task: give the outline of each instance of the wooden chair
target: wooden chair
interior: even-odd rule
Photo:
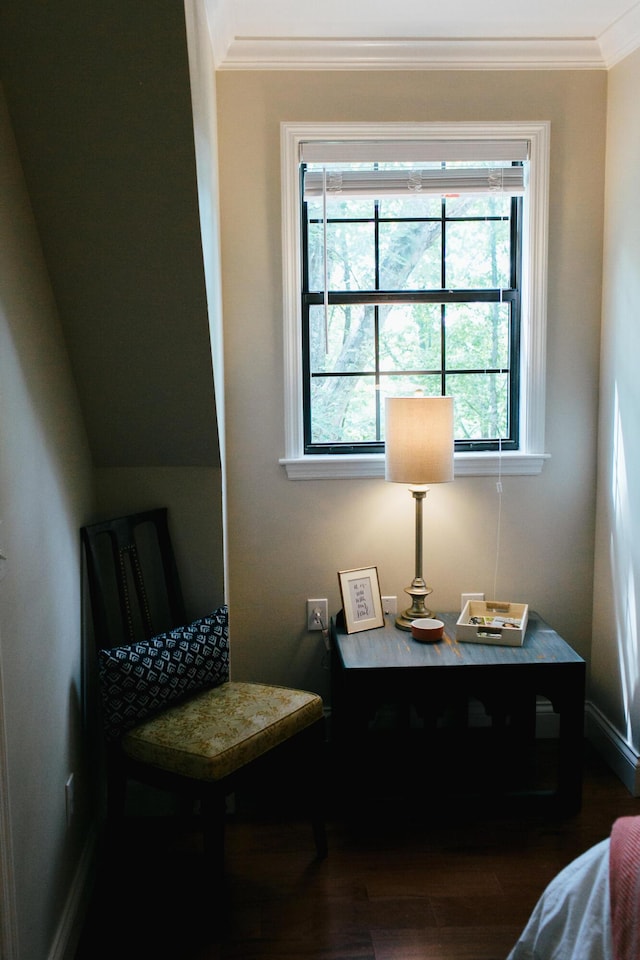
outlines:
[[[213,860],[214,876],[221,881],[224,869],[224,833],[227,795],[235,791],[245,775],[274,760],[278,753],[291,753],[295,759],[285,763],[295,786],[304,790],[313,828],[317,857],[326,857],[327,845],[322,809],[324,726],[322,698],[309,692],[266,684],[228,680],[227,607],[188,625],[168,524],[167,509],[161,508],[86,526],[81,529],[98,660],[106,743],[108,823],[114,825],[124,816],[127,780],[132,779],[181,792],[198,801],[201,812],[205,854]]]

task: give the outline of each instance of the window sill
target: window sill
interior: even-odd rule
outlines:
[[[376,454],[353,456],[310,456],[298,458],[281,458],[279,462],[285,467],[288,479],[295,480],[368,478],[384,477],[385,469],[384,456]],[[545,460],[549,460],[550,454],[503,453],[501,456],[494,452],[455,455],[455,476],[512,476],[536,475],[541,474]]]

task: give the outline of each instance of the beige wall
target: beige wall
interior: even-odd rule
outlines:
[[[6,765],[0,765],[0,808],[2,812],[0,908],[0,954],[14,960],[49,957],[90,834],[91,812],[87,807],[89,775],[84,741],[83,716],[79,528],[89,515],[92,491],[88,447],[65,347],[0,87],[0,423],[0,551],[7,559],[0,585],[0,736],[4,719]],[[70,772],[75,773],[77,807],[75,820],[67,827],[65,809],[65,782]],[[5,744],[0,741],[0,759]]]
[[[640,195],[636,184],[640,162],[640,113],[637,94],[640,87],[640,52],[634,53],[609,73],[606,198],[601,370],[600,385],[600,427],[596,556],[594,587],[594,634],[592,668],[592,698],[612,728],[609,732],[614,758],[616,749],[622,762],[628,750],[637,768],[640,749],[640,510],[637,493],[640,475],[640,380],[637,360],[640,355],[640,324],[637,306],[640,302]],[[640,792],[640,780],[636,772],[635,792]]]
[[[600,318],[606,76],[603,72],[380,72],[222,72],[217,76],[225,343],[229,582],[233,675],[308,686],[329,697],[328,671],[319,635],[305,632],[305,599],[328,596],[332,612],[339,608],[337,570],[377,564],[383,593],[405,599],[404,588],[413,576],[414,504],[405,489],[381,480],[289,481],[277,459],[284,454],[279,123],[285,121],[550,120],[551,162],[548,325],[547,451],[552,455],[541,476],[503,479],[502,539],[495,593],[501,598],[527,602],[553,624],[585,657],[590,653],[593,562],[598,351]],[[433,587],[432,605],[441,610],[457,610],[461,591],[495,592],[497,498],[494,478],[466,478],[432,489],[425,510],[425,577]]]

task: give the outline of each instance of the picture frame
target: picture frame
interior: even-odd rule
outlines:
[[[381,627],[385,624],[377,567],[372,566],[342,571],[338,571],[338,576],[343,608],[345,630],[349,634]]]

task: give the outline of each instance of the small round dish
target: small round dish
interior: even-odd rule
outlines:
[[[444,630],[444,624],[442,620],[427,618],[413,620],[411,623],[411,633],[413,638],[420,642],[436,642],[442,639]]]

